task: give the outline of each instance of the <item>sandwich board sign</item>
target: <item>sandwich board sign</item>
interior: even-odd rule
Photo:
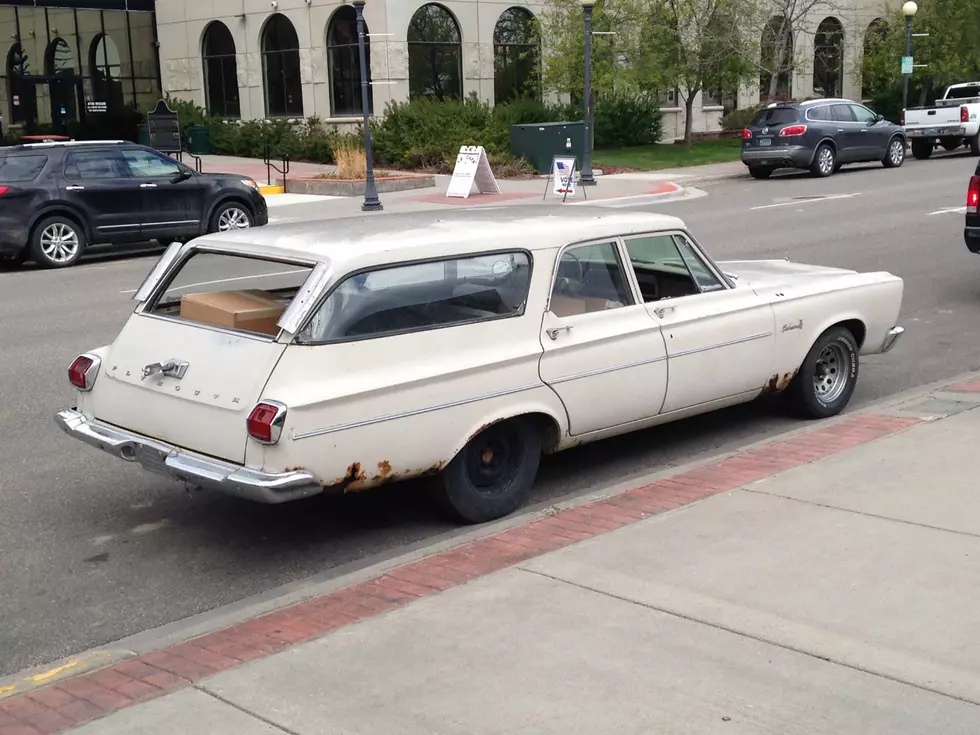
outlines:
[[[483,146],[462,146],[458,154],[446,196],[453,197],[468,198],[475,184],[479,194],[501,194],[499,185],[492,171],[487,154]]]
[[[576,181],[577,167],[577,158],[573,156],[554,156],[552,162],[549,178],[552,194],[556,198],[561,198],[563,202],[569,198],[575,198],[577,191]],[[544,196],[547,197],[547,189]]]

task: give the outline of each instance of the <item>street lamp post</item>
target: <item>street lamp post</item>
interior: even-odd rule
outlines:
[[[584,109],[584,137],[582,163],[579,183],[583,186],[596,186],[592,165],[592,141],[593,113],[591,101],[592,94],[591,83],[591,52],[592,30],[592,14],[596,0],[579,0],[584,11],[585,25],[584,90],[585,94]]]
[[[912,0],[908,0],[902,7],[902,11],[905,17],[905,58],[911,57],[911,44],[912,26],[913,18],[917,11],[917,4]],[[907,107],[908,88],[910,73],[903,73],[902,112],[902,122],[904,122],[905,111]]]
[[[353,0],[353,5],[356,11],[359,56],[360,64],[361,88],[363,119],[364,141],[366,160],[366,177],[364,202],[361,207],[362,211],[382,211],[383,207],[378,195],[375,181],[373,163],[373,152],[370,125],[370,105],[369,74],[367,66],[363,11],[366,0]]]

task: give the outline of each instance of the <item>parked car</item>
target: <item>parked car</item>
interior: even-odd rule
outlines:
[[[964,240],[969,251],[975,254],[980,254],[980,165],[979,163],[969,181],[966,199],[966,212],[965,217]]]
[[[814,176],[825,177],[835,173],[843,164],[879,161],[887,168],[900,167],[904,161],[907,142],[903,129],[862,105],[848,99],[818,99],[801,102],[777,102],[760,111],[743,131],[741,159],[755,179],[767,179],[778,168],[809,169]]]
[[[168,156],[143,146],[119,141],[33,143],[0,148],[0,258],[18,264],[30,259],[46,269],[73,266],[89,244],[145,242],[154,239],[165,245],[177,240],[186,240],[206,233],[264,225],[268,220],[268,208],[255,180],[236,174],[200,174]]]
[[[973,155],[980,155],[980,81],[950,85],[945,91],[944,95],[934,106],[914,107],[903,110],[902,120],[907,136],[910,140],[913,156],[918,159],[930,158],[938,142],[947,151],[955,150],[966,143]]]
[[[407,478],[433,475],[441,500],[463,522],[482,522],[510,513],[526,501],[543,454],[751,400],[766,392],[782,392],[803,417],[832,417],[848,404],[858,379],[860,356],[888,352],[904,332],[897,324],[904,281],[885,272],[866,273],[776,260],[713,262],[679,219],[665,215],[526,207],[404,214],[303,223],[221,233],[170,246],[135,294],[136,309],[114,342],[74,358],[68,372],[78,402],[55,417],[70,436],[183,483],[267,503],[282,503],[328,491],[352,492]]]

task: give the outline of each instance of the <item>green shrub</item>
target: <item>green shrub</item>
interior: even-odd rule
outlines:
[[[594,139],[596,148],[615,148],[641,146],[657,143],[661,139],[662,125],[662,115],[656,95],[645,93],[614,92],[604,94],[597,99],[595,106],[595,118]]]
[[[763,104],[758,104],[753,106],[733,110],[722,118],[722,130],[741,130],[745,128],[765,105]]]

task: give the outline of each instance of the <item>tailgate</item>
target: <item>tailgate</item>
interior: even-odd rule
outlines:
[[[928,128],[956,124],[960,124],[960,115],[959,106],[954,107],[928,108],[913,110],[906,110],[905,117],[905,128]]]

